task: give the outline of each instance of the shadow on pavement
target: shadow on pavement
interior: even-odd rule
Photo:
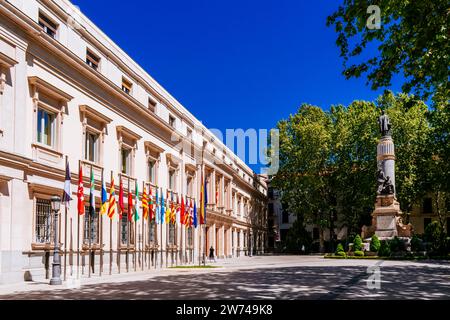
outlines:
[[[229,272],[215,272],[158,276],[142,280],[117,283],[107,283],[87,285],[77,289],[59,289],[51,291],[36,291],[0,296],[0,299],[105,299],[109,300],[114,299],[219,299],[323,299],[327,300],[340,299],[450,299],[450,276],[448,268],[421,266],[381,266],[381,289],[368,289],[366,283],[369,275],[366,271],[366,267],[346,266],[315,267],[311,266],[271,268],[244,270]]]

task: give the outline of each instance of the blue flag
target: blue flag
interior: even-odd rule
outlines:
[[[197,216],[197,212],[196,203],[194,200],[193,216],[193,224],[195,228],[197,227],[198,223]]]
[[[160,215],[160,220],[161,224],[164,224],[164,219],[165,221],[164,217],[165,211],[164,199],[162,191],[162,188],[161,191],[161,198]]]
[[[160,208],[159,203],[158,188],[156,188],[155,201],[155,220],[156,224],[159,224],[160,222],[160,214],[159,212]]]

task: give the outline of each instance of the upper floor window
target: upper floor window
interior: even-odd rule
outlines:
[[[157,104],[157,102],[153,99],[150,97],[148,99],[148,107],[150,111],[155,112]]]
[[[126,147],[122,146],[121,151],[121,173],[128,175],[131,175],[131,149],[130,149]]]
[[[188,176],[186,180],[186,192],[188,196],[192,196],[193,192],[192,193],[193,189],[193,178],[192,176]]]
[[[98,163],[99,161],[99,142],[98,144],[99,138],[99,134],[87,131],[85,137],[85,160],[92,161],[90,162]]]
[[[124,78],[122,78],[122,91],[123,91],[128,94],[131,94],[132,87],[132,83],[126,79]]]
[[[188,128],[187,129],[187,138],[190,139],[192,138],[192,130]]]
[[[169,115],[169,125],[174,128],[175,128],[175,122],[176,120],[173,116]]]
[[[432,199],[429,197],[423,199],[422,210],[423,213],[432,213]]]
[[[176,171],[173,169],[169,169],[169,189],[171,190],[175,190],[176,188]]]
[[[156,184],[156,161],[152,160],[149,160],[148,165],[149,171],[149,180],[152,184]]]
[[[119,171],[123,174],[129,176],[133,176],[135,173],[135,158],[138,142],[142,137],[130,130],[123,126],[118,126],[116,127],[120,153],[119,156]]]
[[[44,144],[50,147],[54,147],[55,143],[55,137],[56,133],[55,128],[55,124],[56,114],[40,107],[38,107],[37,120],[37,142]]]
[[[57,24],[54,22],[49,18],[40,12],[39,15],[38,24],[42,27],[43,31],[53,38],[56,38]]]
[[[86,57],[86,63],[91,67],[96,70],[98,70],[100,62],[100,58],[91,51],[88,49],[87,48]]]

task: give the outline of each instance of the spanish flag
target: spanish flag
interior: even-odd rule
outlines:
[[[108,207],[108,216],[111,220],[114,216],[116,211],[116,203],[115,194],[114,183],[114,179],[112,176],[112,180],[111,182],[109,198]]]

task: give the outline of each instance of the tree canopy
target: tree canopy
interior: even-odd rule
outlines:
[[[280,132],[279,148],[280,166],[278,173],[273,177],[272,184],[281,191],[282,201],[297,218],[301,225],[314,224],[320,228],[321,243],[323,247],[323,230],[332,227],[338,215],[340,224],[347,226],[350,234],[359,234],[363,224],[370,224],[370,215],[373,210],[376,196],[376,146],[380,137],[377,119],[383,109],[391,118],[393,140],[396,148],[396,192],[403,211],[409,214],[414,203],[430,190],[430,184],[434,184],[437,189],[448,194],[449,160],[449,108],[439,108],[429,109],[425,103],[411,95],[401,93],[396,95],[388,91],[374,102],[356,101],[347,106],[339,105],[331,107],[329,111],[324,111],[319,107],[306,104],[301,105],[297,112],[285,120],[280,120],[277,126]],[[437,173],[443,169],[446,173]]]
[[[426,100],[431,94],[436,100],[445,101],[449,98],[450,34],[450,9],[448,0],[423,0],[417,1],[383,0],[372,1],[366,0],[344,0],[342,5],[327,19],[327,26],[334,26],[337,36],[336,43],[340,50],[344,68],[343,73],[346,78],[357,77],[367,73],[367,81],[373,89],[390,86],[392,78],[397,73],[403,74],[405,81],[401,89],[406,93],[413,93]],[[371,15],[367,12],[369,5],[377,5],[380,9],[381,24],[379,29],[371,29],[367,27],[367,21]],[[377,46],[378,55],[371,57],[367,54],[369,46]]]

